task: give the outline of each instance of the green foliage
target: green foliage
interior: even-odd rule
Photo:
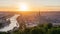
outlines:
[[[0,34],[6,34],[6,32],[0,32]]]
[[[13,34],[60,34],[60,26],[58,27],[53,27],[51,23],[47,23],[49,24],[44,24],[40,25],[30,28],[24,28],[26,29],[22,31],[21,29],[18,30],[13,32]],[[0,33],[1,34],[7,34],[5,33]]]
[[[44,33],[43,29],[39,28],[35,28],[31,30],[31,34],[44,34]]]

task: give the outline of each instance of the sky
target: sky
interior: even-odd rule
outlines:
[[[19,6],[18,7],[19,3],[27,3],[28,7],[29,5],[30,10],[35,11],[40,11],[38,10],[44,11],[48,10],[49,11],[60,11],[60,0],[0,0],[0,11],[4,11],[2,10],[7,11],[13,11],[18,10]]]

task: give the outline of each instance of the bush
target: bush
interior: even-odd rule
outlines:
[[[22,31],[21,29],[18,30],[13,32],[13,34],[60,34],[60,27],[53,27],[51,23],[46,24],[40,25],[30,28],[24,28],[26,29]],[[5,31],[4,33],[0,33],[1,34],[6,34]]]

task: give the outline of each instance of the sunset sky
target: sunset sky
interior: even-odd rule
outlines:
[[[28,4],[28,11],[40,11],[38,10],[43,11],[48,11],[46,10],[53,11],[60,11],[60,0],[0,0],[0,11],[18,11],[20,7],[20,3],[26,3],[27,6]]]

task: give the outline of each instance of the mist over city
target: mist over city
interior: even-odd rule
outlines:
[[[60,0],[0,0],[0,34],[60,34]]]

